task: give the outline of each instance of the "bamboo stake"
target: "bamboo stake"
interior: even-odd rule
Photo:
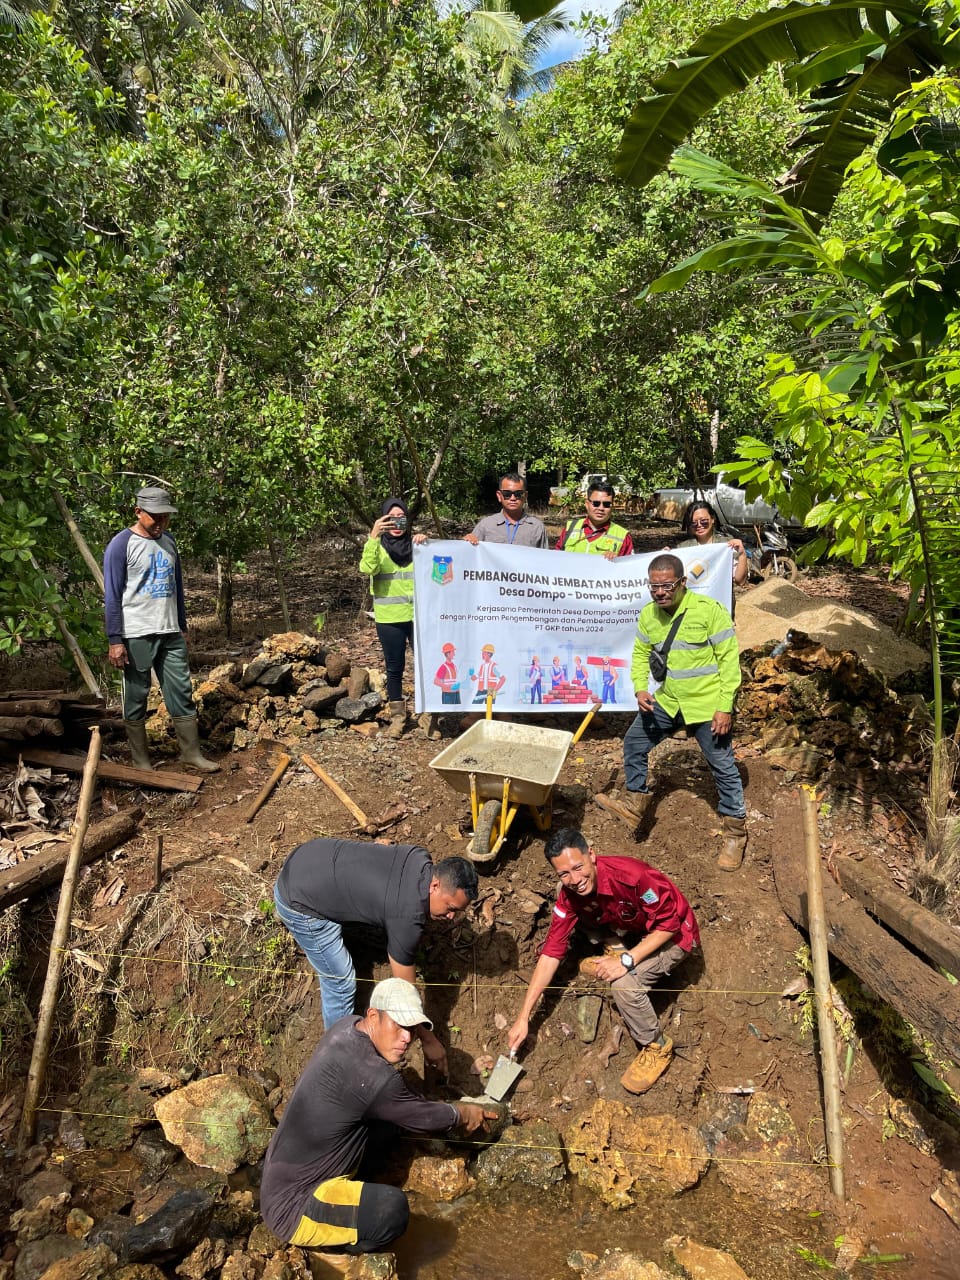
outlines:
[[[55,1014],[66,945],[69,939],[70,923],[84,840],[88,825],[91,805],[95,788],[101,748],[100,727],[93,727],[82,782],[71,847],[62,880],[57,912],[48,960],[48,966],[37,1021],[37,1032],[27,1078],[19,1135],[19,1149],[23,1153],[33,1140],[37,1105],[45,1074],[53,1020]]]
[[[164,837],[162,833],[157,835],[154,863],[154,890],[158,889],[161,883],[162,877],[162,870]]]
[[[243,817],[244,823],[250,823],[273,791],[291,762],[291,757],[285,753],[280,759],[273,773],[244,813]]]
[[[321,767],[312,757],[305,753],[300,757],[310,770],[323,782],[348,810],[362,829],[372,831],[377,830],[367,816],[335,781]]]
[[[839,1068],[830,988],[829,957],[821,875],[821,852],[818,828],[815,789],[805,784],[801,789],[801,802],[807,869],[807,909],[813,970],[824,1099],[826,1136],[831,1190],[837,1199],[844,1200],[844,1161]]]

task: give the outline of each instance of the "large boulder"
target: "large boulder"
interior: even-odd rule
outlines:
[[[691,1280],[751,1280],[730,1253],[709,1247],[683,1236],[675,1236],[667,1239],[664,1243],[666,1248],[670,1250],[678,1263],[684,1268]]]
[[[234,1075],[220,1074],[197,1080],[157,1101],[154,1111],[163,1128],[166,1139],[178,1146],[192,1163],[224,1173],[233,1172],[243,1164],[256,1162],[265,1152],[274,1127],[263,1089],[251,1080]]]
[[[155,1087],[150,1080],[142,1080],[138,1072],[106,1066],[93,1068],[81,1086],[77,1107],[86,1141],[92,1148],[123,1149],[130,1146],[136,1133],[152,1122],[154,1101],[149,1092]]]
[[[564,1134],[571,1173],[613,1208],[628,1208],[654,1182],[678,1192],[694,1186],[709,1166],[710,1156],[698,1131],[671,1116],[638,1117],[623,1103],[600,1098],[591,1109],[574,1120]]]
[[[476,1163],[477,1179],[486,1188],[497,1188],[516,1182],[542,1189],[555,1185],[563,1180],[565,1173],[560,1134],[544,1121],[537,1121],[507,1129],[500,1139],[481,1152]]]
[[[405,1183],[406,1188],[437,1202],[451,1202],[473,1189],[476,1180],[467,1172],[465,1156],[450,1156],[416,1155],[411,1163]]]
[[[759,1198],[780,1208],[817,1209],[829,1199],[826,1171],[811,1167],[809,1147],[801,1139],[784,1102],[758,1090],[750,1099],[745,1124],[731,1127],[714,1148],[721,1180],[729,1187],[748,1196]]]
[[[90,1244],[106,1244],[123,1262],[139,1262],[152,1258],[160,1260],[181,1256],[194,1247],[204,1235],[213,1217],[215,1203],[211,1194],[196,1188],[182,1188],[157,1212],[139,1223],[114,1215],[99,1225],[89,1236]]]

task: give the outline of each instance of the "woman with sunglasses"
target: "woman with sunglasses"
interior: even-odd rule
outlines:
[[[410,535],[407,505],[400,499],[391,496],[383,503],[380,517],[374,522],[362,553],[358,570],[369,577],[377,633],[384,656],[391,721],[384,734],[389,738],[400,738],[407,725],[407,708],[402,689],[407,643],[412,653],[414,645],[413,601],[414,575],[412,563],[412,545],[428,541],[423,534]]]
[[[682,548],[726,543],[734,551],[733,581],[736,586],[743,585],[747,579],[749,566],[747,554],[742,540],[736,537],[731,537],[720,531],[717,514],[710,503],[702,500],[695,500],[689,504],[684,512],[681,523],[682,530],[687,537],[677,545]]]
[[[633,545],[630,535],[624,527],[610,521],[614,497],[614,487],[606,480],[591,484],[587,494],[585,515],[567,523],[559,536],[555,549],[571,552],[602,555],[608,560],[633,554]]]

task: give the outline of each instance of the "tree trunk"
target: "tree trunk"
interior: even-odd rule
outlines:
[[[858,902],[844,898],[841,889],[829,878],[823,885],[824,908],[829,923],[827,941],[830,953],[854,972],[864,985],[894,1008],[922,1036],[931,1040],[952,1059],[960,1062],[960,991],[915,956],[868,916]],[[807,895],[803,855],[796,847],[796,832],[784,832],[773,861],[777,895],[786,914],[801,928],[808,930]]]
[[[0,702],[0,716],[59,716],[61,711],[61,704],[59,700],[45,698],[33,700],[17,698],[17,700],[5,701]]]
[[[274,540],[270,538],[268,542],[268,548],[276,579],[279,603],[281,610],[283,629],[291,632],[292,627],[284,581],[283,566]]]
[[[18,740],[45,735],[61,737],[64,731],[63,724],[59,719],[29,715],[12,716],[0,715],[0,737]]]
[[[61,879],[70,845],[63,843],[28,858],[23,862],[0,873],[0,910],[31,896],[57,883]],[[89,863],[117,848],[136,836],[138,824],[144,812],[139,808],[133,808],[111,816],[89,828],[83,841],[81,856],[81,865]]]
[[[233,568],[232,561],[229,557],[218,555],[216,560],[217,574],[217,595],[216,614],[218,621],[223,628],[228,639],[232,637],[233,601]]]

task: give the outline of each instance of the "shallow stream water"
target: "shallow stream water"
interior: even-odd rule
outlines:
[[[687,1235],[698,1242],[731,1253],[751,1280],[806,1280],[815,1275],[839,1274],[817,1265],[816,1258],[832,1264],[836,1257],[835,1239],[844,1231],[834,1216],[781,1211],[729,1191],[712,1172],[697,1189],[677,1197],[651,1192],[645,1204],[624,1212],[609,1209],[575,1183],[546,1193],[515,1186],[491,1199],[474,1195],[438,1209],[412,1197],[413,1214],[407,1234],[394,1246],[401,1280],[574,1280],[567,1258],[575,1249],[600,1255],[611,1247],[633,1252],[673,1273],[682,1274],[663,1244],[670,1235]],[[912,1238],[909,1224],[892,1224],[886,1237],[868,1242],[878,1254],[904,1254],[903,1262],[861,1262],[848,1274],[861,1280],[869,1276],[879,1280],[957,1280],[956,1261],[931,1256],[924,1240]]]

